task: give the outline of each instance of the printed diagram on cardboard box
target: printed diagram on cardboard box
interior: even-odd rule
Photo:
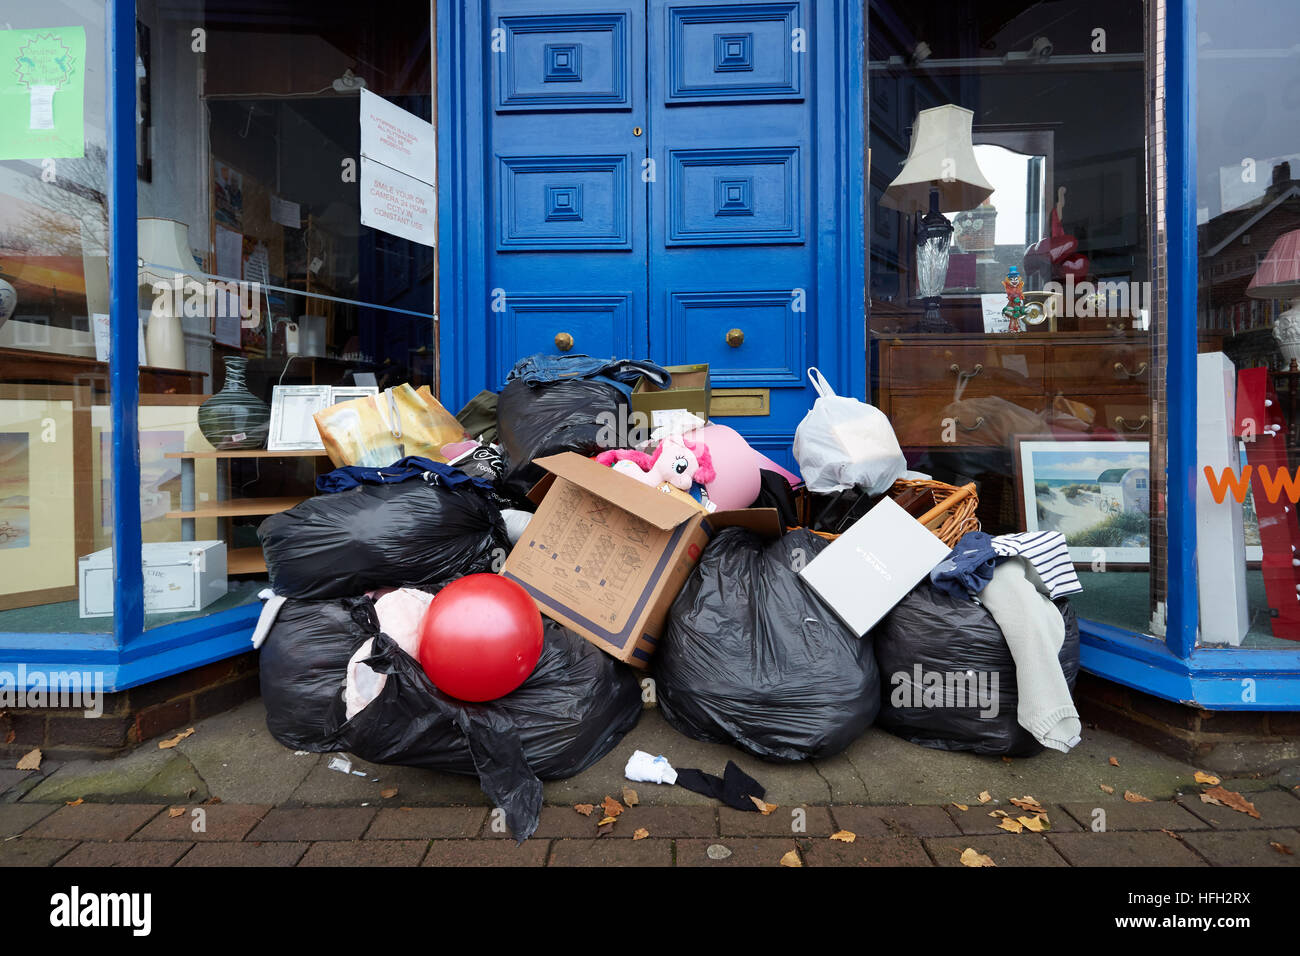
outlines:
[[[610,622],[617,622],[624,612],[624,604],[638,596],[641,589],[629,587],[643,577],[650,564],[650,546],[656,529],[641,518],[613,507],[601,500],[585,495],[578,487],[565,483],[553,491],[559,498],[558,506],[542,523],[535,519],[529,530],[530,537],[523,564],[531,572],[544,574],[548,579],[546,594],[565,600],[593,598],[602,606],[601,617]],[[571,516],[580,512],[585,516],[574,521]]]

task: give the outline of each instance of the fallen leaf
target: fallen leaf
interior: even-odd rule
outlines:
[[[1099,784],[1100,789],[1104,792],[1108,794],[1112,794],[1116,791],[1114,787],[1103,783],[1104,784]]]
[[[1220,786],[1216,786],[1206,791],[1206,795],[1212,796],[1219,804],[1248,815],[1258,820],[1261,816],[1252,803],[1245,798],[1239,793],[1227,790]]]
[[[997,827],[1008,832],[1019,834],[1024,830],[1023,824],[1017,820],[1009,818],[1002,819],[999,823]]]
[[[1277,852],[1284,855],[1294,855],[1294,851],[1288,846],[1279,842],[1274,841],[1270,841],[1269,846]]]
[[[980,803],[985,804],[989,802],[993,799],[990,793],[986,790],[980,793],[978,797]]]
[[[65,805],[70,806],[81,806],[84,802],[84,798],[79,798],[74,801],[65,801]]]
[[[1031,795],[1027,795],[1021,798],[1011,798],[1010,802],[1014,805],[1024,810],[1034,813],[1040,814],[1045,812],[1044,808]]]
[[[996,865],[989,856],[979,853],[972,848],[967,848],[961,853],[960,862],[967,867],[995,867]]]
[[[604,837],[613,832],[614,826],[614,822],[598,825],[597,830],[597,837]]]
[[[1050,822],[1045,815],[1040,816],[1022,816],[1017,818],[1018,822],[1023,825],[1025,829],[1038,833],[1045,832],[1050,830]]]
[[[25,755],[17,762],[16,767],[17,770],[31,771],[38,770],[42,759],[42,753],[40,749],[36,748]]]
[[[721,844],[711,844],[706,851],[706,855],[713,860],[720,860],[728,858],[732,855],[732,851],[727,847]]]
[[[1108,761],[1110,765],[1115,767],[1119,767],[1119,763],[1117,759],[1113,756],[1111,756]]]
[[[850,831],[844,830],[831,834],[830,839],[845,843],[853,843],[856,839],[856,834]]]
[[[1012,758],[1006,756],[1002,756],[1001,759],[1004,762],[1009,764],[1012,763]]]
[[[604,814],[608,817],[618,817],[624,810],[623,805],[613,798],[607,795],[601,805]]]
[[[639,797],[636,791],[625,786],[622,789],[623,803],[629,807],[638,805],[639,801]]]
[[[1198,770],[1194,774],[1194,780],[1198,783],[1212,786],[1217,785],[1221,782],[1220,778],[1211,774]]]
[[[390,799],[398,795],[398,787],[382,789],[380,794],[383,799]]]
[[[762,815],[768,816],[779,807],[775,804],[768,804],[758,797],[750,796],[751,800]]]
[[[606,816],[599,821],[597,825],[599,827],[612,824],[616,822],[616,817],[612,816]]]
[[[214,805],[222,803],[222,798],[215,796],[213,796],[204,801],[202,805]]]
[[[11,729],[6,732],[5,744],[9,744],[13,743],[16,738],[16,732]]]
[[[1139,803],[1152,802],[1150,799],[1135,792],[1126,789],[1123,796],[1124,800],[1131,803]]]
[[[780,865],[788,867],[802,867],[802,862],[797,850],[792,849],[780,858]]]
[[[965,804],[955,803],[955,801],[952,805],[962,811],[967,811],[969,808],[969,806]]]
[[[578,804],[573,807],[575,811],[584,816],[590,816],[593,812],[595,808],[593,804]]]
[[[1009,816],[1007,812],[999,809],[992,811],[987,815],[993,818],[1005,818]]]
[[[171,738],[159,742],[158,749],[170,749],[175,747],[183,740],[195,733],[195,729],[192,727],[185,731]]]
[[[1175,839],[1182,841],[1183,839],[1182,835],[1178,833],[1165,828],[1161,828],[1161,832]]]
[[[169,808],[168,815],[169,817],[174,818],[181,816],[185,813],[185,808],[181,807],[173,807]]]
[[[647,838],[651,835],[648,830],[644,828],[639,828],[634,831],[632,839],[635,841]]]

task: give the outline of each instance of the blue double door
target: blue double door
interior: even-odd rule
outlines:
[[[602,0],[488,0],[482,19],[481,121],[483,125],[482,268],[484,365],[488,387],[499,386],[516,359],[535,352],[647,357],[664,364],[709,363],[719,420],[731,425],[776,460],[793,466],[789,448],[795,427],[813,401],[804,369],[819,364],[845,393],[863,393],[865,370],[860,266],[862,213],[845,200],[860,193],[848,180],[862,174],[851,123],[860,122],[861,101],[844,103],[850,23],[861,6],[806,0],[772,3],[649,1],[631,7]]]

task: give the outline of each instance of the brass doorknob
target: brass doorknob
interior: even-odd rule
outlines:
[[[732,328],[726,333],[725,338],[727,344],[734,348],[738,348],[744,343],[744,332],[738,328]]]
[[[566,352],[572,349],[574,342],[572,335],[566,332],[562,332],[555,335],[554,341],[555,347],[562,352]]]

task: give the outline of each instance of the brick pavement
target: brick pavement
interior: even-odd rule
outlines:
[[[536,836],[519,847],[505,836],[486,807],[276,807],[264,804],[184,804],[88,803],[75,806],[23,803],[0,804],[0,866],[718,866],[776,866],[793,849],[803,866],[960,866],[961,851],[970,848],[987,855],[999,866],[1300,866],[1300,791],[1279,788],[1250,793],[1260,819],[1187,797],[1141,804],[1105,802],[1103,821],[1088,802],[1047,806],[1050,832],[1012,834],[997,829],[993,809],[1021,812],[1005,802],[980,806],[781,806],[767,816],[719,807],[639,805],[627,808],[607,835],[597,835],[598,812],[586,818],[567,806],[545,807]],[[854,834],[852,842],[830,836],[842,830]]]

